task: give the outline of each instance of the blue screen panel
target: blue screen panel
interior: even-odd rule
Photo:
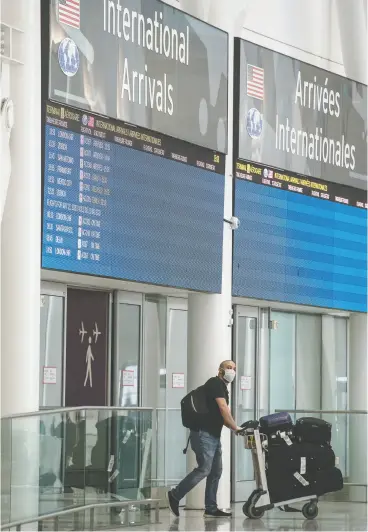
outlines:
[[[42,266],[45,268],[211,292],[221,292],[224,186],[224,174],[183,163],[95,137],[93,129],[90,135],[76,132],[76,127],[69,128],[46,125],[46,132]]]
[[[234,237],[233,290],[234,295],[338,309],[367,312],[367,211],[363,209],[261,185],[241,179],[235,179],[235,214],[242,222]]]

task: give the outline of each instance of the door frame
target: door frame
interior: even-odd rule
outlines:
[[[254,370],[253,389],[254,409],[255,415],[257,415],[258,407],[258,362],[260,335],[260,327],[261,309],[255,306],[255,307],[244,305],[233,305],[233,312],[234,320],[232,332],[232,355],[234,362],[238,365],[238,336],[237,332],[239,327],[238,318],[242,317],[251,318],[255,318],[257,324],[255,337]],[[232,501],[237,501],[237,484],[235,480],[236,460],[236,439],[233,437],[231,447],[231,497]],[[239,383],[233,388],[232,395],[232,401],[236,406],[239,393]],[[255,481],[244,481],[244,484],[249,484],[249,495],[255,487]],[[241,378],[240,374],[237,378]],[[244,452],[248,452],[244,448]]]
[[[63,340],[62,353],[61,370],[61,374],[60,378],[62,379],[61,392],[61,407],[65,407],[65,385],[66,363],[66,339],[67,307],[67,285],[62,283],[58,283],[45,281],[41,281],[40,290],[40,306],[41,302],[42,296],[50,296],[61,297],[63,301],[63,311],[62,334]],[[40,407],[40,410],[47,410],[47,407]]]
[[[138,368],[139,381],[138,386],[138,406],[141,406],[142,401],[143,379],[142,371],[143,355],[143,298],[144,294],[136,292],[115,291],[113,297],[113,329],[114,333],[112,354],[111,375],[110,379],[111,383],[111,389],[110,398],[111,396],[113,406],[118,406],[119,401],[120,391],[117,382],[119,368],[118,367],[118,355],[120,346],[117,333],[119,309],[119,305],[122,304],[137,306],[140,308],[140,315],[139,334],[140,336]]]
[[[168,412],[176,412],[179,417],[181,409],[179,402],[176,407],[168,405],[168,391],[172,384],[171,375],[168,371],[169,364],[171,335],[170,324],[170,312],[174,310],[184,312],[188,312],[188,299],[185,298],[167,296],[166,319],[166,384],[165,405],[164,409],[165,413],[165,440],[164,477],[165,485],[169,479],[167,478],[168,464],[169,459],[166,450],[167,443],[169,440],[168,436],[170,428],[168,421]],[[187,387],[187,379],[188,367],[187,365],[185,375],[185,387]],[[186,442],[183,442],[183,448],[184,446]]]

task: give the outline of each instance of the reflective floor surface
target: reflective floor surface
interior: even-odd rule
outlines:
[[[319,502],[319,516],[313,521],[306,521],[300,513],[286,513],[277,509],[267,512],[262,520],[249,520],[242,514],[242,504],[235,505],[233,509],[234,513],[232,519],[204,519],[203,512],[182,510],[180,519],[175,519],[166,509],[160,511],[159,523],[154,523],[155,513],[131,507],[127,508],[122,512],[103,508],[96,509],[94,516],[94,530],[108,531],[159,532],[163,531],[172,532],[180,532],[209,531],[213,532],[266,531],[368,531],[367,514],[367,505],[362,503],[330,502]],[[91,525],[89,513],[78,512],[74,514],[60,517],[56,529],[53,520],[44,520],[42,526],[43,532],[50,532],[55,530],[64,531],[91,530]],[[31,530],[25,526],[22,530]]]
[[[162,531],[182,532],[191,531],[212,531],[216,532],[257,530],[264,531],[300,531],[304,530],[317,531],[367,531],[367,505],[356,503],[319,502],[319,516],[313,521],[306,521],[301,514],[285,513],[277,509],[267,512],[262,520],[250,520],[244,517],[241,505],[234,505],[234,517],[230,519],[204,519],[202,513],[197,511],[186,511],[182,510],[180,519],[175,519],[166,510],[160,511],[160,524],[133,527],[129,530],[153,532]]]

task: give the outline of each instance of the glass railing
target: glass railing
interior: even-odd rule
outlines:
[[[152,479],[158,477],[153,471],[153,445],[156,420],[152,409],[90,408],[77,408],[48,411],[1,419],[1,525],[11,522],[40,516],[95,503],[149,499],[151,495]]]
[[[185,476],[187,468],[186,456],[182,453],[187,441],[187,430],[182,426],[180,409],[106,408],[80,408],[46,411],[1,419],[1,525],[23,519],[34,518],[91,504],[160,498],[160,490],[175,485]],[[366,501],[367,477],[367,411],[322,411],[290,411],[294,420],[304,416],[321,417],[332,424],[332,445],[345,479],[345,500]],[[239,422],[252,417],[251,412],[238,411]],[[242,460],[237,466],[243,476],[248,468]],[[242,456],[246,454],[242,448],[236,456]]]
[[[294,422],[301,417],[313,417],[320,418],[332,424],[332,437],[331,444],[337,459],[337,466],[341,471],[344,477],[344,499],[354,502],[367,502],[367,421],[368,411],[350,410],[351,411],[337,410],[288,410]],[[286,410],[278,409],[275,412],[281,412]]]
[[[156,469],[157,477],[154,484],[158,487],[168,487],[177,485],[185,476],[187,472],[187,460],[186,456],[183,452],[187,442],[189,432],[182,424],[181,412],[180,408],[160,408],[156,410],[157,422],[157,436],[156,459]]]

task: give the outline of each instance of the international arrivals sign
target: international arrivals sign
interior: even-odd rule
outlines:
[[[235,122],[238,127],[236,132],[237,156],[242,159],[280,168],[306,176],[311,176],[346,185],[366,189],[367,185],[367,87],[361,84],[240,39],[235,40]]]
[[[228,46],[227,34],[157,0],[50,0],[50,32],[49,99],[146,128],[223,153],[227,151]]]

